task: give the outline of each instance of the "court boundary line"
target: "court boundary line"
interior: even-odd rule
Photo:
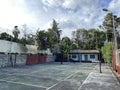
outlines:
[[[48,88],[48,87],[37,85],[30,84],[26,83],[18,82],[10,81],[2,79],[0,79],[0,81],[2,81],[10,83],[22,85],[35,87],[42,88],[46,88],[44,89]]]
[[[94,68],[98,65],[95,65],[92,70],[88,75],[81,85],[77,90],[80,90],[84,84],[86,80],[87,82],[87,79],[91,76],[89,75],[93,73],[91,72],[96,69]]]
[[[57,83],[56,83],[53,85],[47,88],[46,90],[48,90],[54,87],[60,83],[64,81],[78,73],[80,71],[77,71],[69,75],[61,81],[60,81]]]

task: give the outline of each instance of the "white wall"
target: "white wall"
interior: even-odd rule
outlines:
[[[90,57],[91,54],[81,54],[82,56],[82,61],[86,60],[85,59],[85,55],[88,55],[88,60],[92,61],[93,62],[99,61],[98,60],[98,54],[94,54],[95,56],[94,60],[93,58],[92,60]],[[78,58],[78,54],[76,54],[76,58],[74,58],[76,60],[80,60]],[[73,59],[72,57],[72,55],[70,55],[71,59]]]
[[[4,67],[11,66],[10,57],[8,54],[0,54],[0,67]],[[16,60],[16,65],[25,65],[26,63],[26,55],[19,55],[18,53]],[[12,55],[12,60],[15,60],[15,55]]]
[[[0,52],[9,53],[32,53],[33,54],[37,53],[37,46],[35,45],[28,45],[24,46],[24,45],[19,43],[13,42],[2,40],[0,40]]]
[[[22,53],[26,53],[37,54],[38,53],[37,49],[38,47],[34,45],[27,45],[23,46],[25,45],[19,43],[13,42],[2,40],[0,40],[0,53],[6,53],[4,54],[0,54],[0,67],[10,66],[11,65],[9,59],[10,59],[10,55],[7,54],[10,53],[18,53],[17,57],[16,61],[17,59],[16,64],[19,65],[21,64],[24,65],[26,64],[26,55],[21,55]],[[49,62],[54,61],[54,57],[55,58],[52,54],[49,49],[47,50],[46,51],[46,55],[48,52],[49,55],[47,57],[47,62]],[[15,57],[16,56],[12,55],[12,59],[15,59]]]

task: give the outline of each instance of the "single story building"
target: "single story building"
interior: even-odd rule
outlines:
[[[86,62],[98,62],[99,58],[99,51],[97,50],[71,50],[69,54],[69,60],[75,61]]]

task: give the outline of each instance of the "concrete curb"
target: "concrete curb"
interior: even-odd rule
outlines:
[[[118,82],[120,85],[120,75],[118,75],[118,73],[114,71],[112,67],[110,67],[111,70]]]

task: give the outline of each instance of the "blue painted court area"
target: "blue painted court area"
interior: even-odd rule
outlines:
[[[64,63],[62,64],[54,62],[54,63],[39,64],[35,65],[25,66],[18,66],[14,68],[9,67],[5,68],[1,68],[0,71],[0,90],[76,90],[80,87],[83,82],[87,77],[91,71],[92,71],[96,64],[94,63],[69,63]]]

